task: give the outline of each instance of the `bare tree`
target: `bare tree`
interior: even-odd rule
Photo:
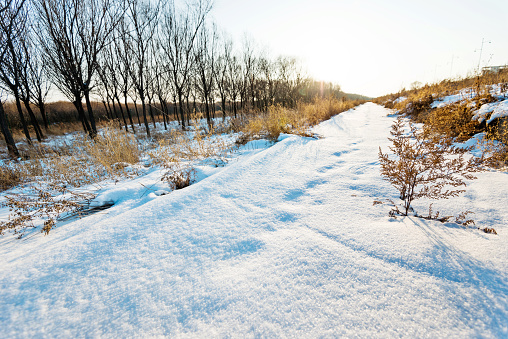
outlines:
[[[38,46],[32,43],[28,52],[31,56],[28,65],[26,87],[26,91],[30,91],[33,104],[37,106],[47,132],[49,126],[46,111],[46,102],[51,85],[46,72],[46,68],[41,55],[42,53],[38,47]]]
[[[132,59],[128,68],[136,94],[141,101],[142,107],[142,113],[147,136],[150,137],[150,131],[147,116],[147,109],[146,104],[148,85],[147,73],[146,68],[150,51],[150,46],[153,42],[154,32],[157,26],[161,3],[160,1],[156,2],[154,6],[150,1],[139,0],[127,0],[126,24],[123,27],[122,36],[125,55]]]
[[[259,68],[261,74],[259,84],[259,90],[261,91],[261,95],[263,99],[263,105],[265,109],[274,103],[277,84],[274,64],[271,60],[266,57],[261,57],[259,60]]]
[[[255,48],[253,40],[247,36],[245,36],[243,41],[242,60],[243,65],[242,66],[244,74],[244,84],[246,95],[250,96],[250,104],[253,109],[255,106],[255,102],[256,94],[255,87],[256,81],[258,74],[258,69],[257,65],[258,59],[255,54]]]
[[[227,58],[226,77],[226,90],[231,106],[231,110],[234,114],[235,118],[237,117],[237,100],[240,94],[243,83],[243,78],[241,70],[241,65],[240,61],[236,55],[231,55]]]
[[[12,7],[5,9],[2,13],[1,27],[3,47],[0,69],[0,80],[4,88],[14,96],[16,106],[25,136],[30,145],[32,142],[24,116],[21,105],[22,95],[22,84],[21,76],[22,66],[25,62],[22,44],[22,40],[26,33],[27,20],[28,20],[27,12],[23,8],[24,2],[18,3],[14,2]],[[38,139],[41,140],[41,135],[37,134]]]
[[[93,87],[92,83],[97,71],[99,54],[110,43],[112,33],[118,21],[118,14],[121,10],[116,3],[110,0],[35,0],[39,17],[39,43],[43,49],[47,64],[54,83],[74,104],[82,121],[84,129],[89,132],[90,136],[94,137],[97,133],[94,115],[90,101],[90,92]],[[89,122],[86,117],[82,103],[83,96],[85,98]]]
[[[195,50],[195,61],[198,80],[196,83],[196,88],[199,92],[205,108],[205,115],[209,126],[212,125],[210,106],[213,102],[214,79],[216,63],[217,53],[216,49],[218,37],[215,25],[210,30],[204,25],[199,33]]]
[[[221,101],[221,108],[223,120],[225,120],[226,116],[227,85],[227,78],[228,64],[231,56],[232,48],[232,40],[227,37],[223,37],[221,44],[220,50],[219,54],[217,58],[215,70],[215,82]]]
[[[0,128],[4,137],[7,147],[9,156],[13,158],[19,157],[19,152],[17,148],[8,124],[7,118],[3,107],[3,103],[0,97]],[[0,3],[0,23],[2,27],[6,26],[10,26],[13,19],[12,15],[7,15],[9,11],[13,8],[15,13],[19,11],[23,5],[24,0],[17,2],[13,2],[13,0],[2,0]],[[6,52],[7,45],[4,30],[0,30],[0,68],[3,64],[3,59]]]
[[[176,9],[173,2],[168,7],[164,18],[161,35],[162,43],[161,45],[168,62],[166,71],[170,74],[171,80],[178,99],[180,119],[183,128],[185,128],[185,118],[183,104],[185,93],[190,81],[190,74],[194,59],[193,50],[198,32],[211,8],[211,2],[201,0],[182,11],[176,14]]]

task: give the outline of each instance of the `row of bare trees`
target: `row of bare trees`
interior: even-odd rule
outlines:
[[[98,133],[91,100],[100,98],[109,118],[116,120],[122,126],[135,132],[136,124],[142,125],[150,137],[150,119],[155,126],[155,115],[161,116],[166,127],[169,120],[177,120],[184,129],[189,123],[191,112],[202,111],[210,125],[218,109],[225,119],[228,109],[235,117],[241,109],[262,110],[275,103],[293,107],[299,101],[319,93],[319,85],[305,77],[297,60],[290,57],[271,58],[260,52],[252,41],[246,38],[241,46],[234,46],[232,39],[207,20],[212,4],[207,0],[197,0],[181,8],[170,0],[1,0],[0,87],[14,99],[27,142],[32,143],[29,125],[25,118],[26,113],[39,142],[45,135],[32,108],[37,107],[46,131],[49,125],[44,108],[50,86],[54,86],[73,103],[84,130],[93,138]],[[18,152],[10,134],[7,120],[0,103],[0,124],[11,155],[17,156]]]

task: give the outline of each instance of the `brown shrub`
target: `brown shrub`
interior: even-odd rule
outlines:
[[[2,165],[0,168],[0,191],[3,191],[13,187],[16,186],[22,182],[22,178],[20,174],[20,173],[10,166]]]
[[[431,106],[434,101],[433,95],[427,90],[423,90],[421,91],[409,96],[408,99],[399,103],[394,106],[395,108],[400,110],[400,113],[406,115],[415,121],[420,123],[425,121],[431,109]]]
[[[471,102],[462,102],[460,103],[456,103],[432,110],[429,114],[426,122],[432,130],[445,136],[455,138],[460,141],[465,141],[475,134],[481,131],[480,125],[476,120],[472,120],[473,112]]]
[[[184,188],[189,186],[196,181],[196,171],[193,167],[176,161],[165,165],[167,166],[164,167],[168,170],[162,175],[161,181],[167,182],[172,190],[176,190]]]
[[[407,133],[403,118],[399,117],[392,127],[391,133],[392,137],[388,139],[393,143],[389,148],[392,154],[384,153],[379,148],[379,158],[381,166],[381,175],[399,191],[399,197],[403,202],[403,211],[399,210],[395,204],[391,213],[407,216],[412,209],[411,205],[413,201],[420,198],[437,199],[446,199],[457,196],[464,191],[458,187],[466,186],[466,180],[471,180],[477,178],[471,174],[482,170],[481,166],[483,159],[473,158],[466,159],[465,154],[470,149],[453,147],[453,138],[436,136],[428,127],[420,131],[412,124],[409,124],[409,133]]]

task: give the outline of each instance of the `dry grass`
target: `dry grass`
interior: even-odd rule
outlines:
[[[374,102],[381,104],[386,104],[388,108],[392,108],[401,109],[401,107],[393,107],[393,101],[399,97],[406,97],[410,98],[414,96],[422,95],[424,92],[432,94],[437,98],[453,94],[463,89],[468,88],[473,89],[473,93],[481,94],[488,86],[500,84],[505,89],[508,85],[508,68],[497,73],[488,73],[481,75],[470,75],[463,78],[455,79],[446,79],[437,83],[427,84],[422,87],[415,86],[411,89],[402,89],[401,91],[376,98]]]
[[[229,138],[218,135],[212,127],[207,130],[201,129],[197,122],[200,120],[195,120],[193,126],[193,132],[189,133],[174,129],[169,132],[162,138],[158,141],[158,146],[155,150],[148,153],[153,162],[158,165],[163,165],[179,161],[185,161],[211,159],[222,159],[223,161],[233,152],[234,144]]]
[[[446,136],[455,138],[459,141],[466,141],[475,134],[481,131],[480,125],[476,120],[472,120],[473,114],[472,102],[468,101],[465,101],[434,109],[428,114],[428,118],[425,122],[436,132]]]
[[[94,141],[82,133],[76,137],[73,143],[50,147],[38,144],[28,147],[22,151],[24,161],[12,161],[3,167],[0,176],[4,179],[0,188],[5,189],[12,187],[22,182],[43,181],[54,183],[60,183],[77,187],[100,181],[109,176],[124,175],[126,165],[138,163],[140,154],[137,142],[133,135],[117,130],[109,126],[104,128]]]
[[[409,94],[406,100],[396,103],[392,107],[400,112],[400,113],[408,116],[412,119],[417,122],[424,122],[427,118],[428,115],[431,110],[431,106],[435,99],[436,98],[431,90],[430,86],[427,86],[416,92]]]
[[[270,106],[265,114],[260,114],[249,121],[244,127],[242,131],[244,136],[242,142],[258,138],[265,138],[274,142],[277,140],[281,133],[295,134],[305,136],[310,136],[308,131],[309,127],[313,126],[338,114],[356,106],[363,102],[359,101],[344,101],[333,98],[323,99],[316,98],[312,103],[299,103],[296,109],[291,109],[276,105]]]
[[[13,187],[16,186],[22,182],[22,178],[17,170],[12,168],[11,166],[3,166],[1,167],[0,168],[0,191],[3,191]]]
[[[472,121],[473,111],[477,110],[484,104],[499,100],[491,94],[492,85],[499,86],[502,92],[508,90],[508,69],[495,73],[487,73],[480,76],[476,75],[456,80],[444,80],[438,83],[426,85],[422,87],[416,87],[410,90],[403,89],[398,93],[392,94],[377,98],[374,101],[408,116],[413,120],[428,125],[433,131],[445,136],[454,138],[459,141],[465,141],[476,133],[485,132],[486,137],[481,146],[486,156],[485,164],[498,168],[508,165],[508,121],[500,119],[488,125]],[[431,108],[432,101],[450,95],[458,93],[463,90],[461,101],[438,108]],[[406,97],[406,100],[395,104],[395,100],[400,97]]]
[[[121,174],[124,168],[129,164],[134,164],[139,161],[140,153],[137,141],[133,135],[121,130],[116,129],[109,125],[101,130],[101,131],[93,141],[88,138],[83,137],[83,147],[90,160],[98,167],[102,167],[111,175]]]

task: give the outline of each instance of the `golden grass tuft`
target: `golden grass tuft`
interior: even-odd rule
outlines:
[[[248,139],[265,138],[271,141],[275,142],[282,133],[294,134],[304,136],[310,136],[309,128],[338,114],[354,107],[361,103],[361,101],[343,101],[332,98],[321,99],[316,97],[312,103],[299,103],[296,109],[291,109],[283,107],[279,105],[273,105],[269,107],[267,112],[259,115],[251,119],[244,127],[242,131],[244,136]]]
[[[16,186],[22,182],[22,177],[18,171],[10,166],[4,166],[0,167],[0,191],[3,191],[13,187]]]
[[[472,103],[468,101],[464,102],[456,103],[432,110],[428,115],[428,118],[426,122],[431,128],[435,132],[442,134],[446,136],[455,138],[459,141],[466,141],[475,134],[481,131],[480,125],[476,120],[472,120],[473,114]]]
[[[111,175],[119,174],[117,172],[123,172],[124,164],[134,164],[139,161],[140,153],[137,141],[133,135],[121,130],[116,129],[110,124],[101,130],[94,140],[86,138],[82,139],[83,143],[83,147],[90,160],[97,166],[101,166]]]

